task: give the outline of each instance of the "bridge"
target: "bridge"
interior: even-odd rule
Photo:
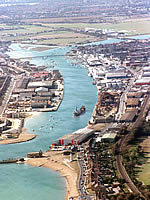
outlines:
[[[60,57],[65,56],[64,54],[50,54],[52,55],[44,56],[40,55],[38,56],[32,56],[22,57],[18,59],[28,59],[39,58],[43,58],[43,60],[47,60],[45,59],[55,57]],[[72,57],[77,55],[67,54],[66,56],[67,56]]]

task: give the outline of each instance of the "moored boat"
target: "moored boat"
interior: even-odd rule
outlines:
[[[79,116],[86,111],[86,110],[85,106],[83,106],[78,110],[76,106],[76,110],[75,108],[73,115],[74,113],[74,116]]]

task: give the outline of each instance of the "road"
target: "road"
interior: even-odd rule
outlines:
[[[14,78],[12,78],[9,86],[5,93],[4,99],[1,106],[0,107],[0,116],[2,116],[6,108],[10,98],[13,90],[16,84],[16,80],[15,82]]]
[[[78,154],[78,159],[79,157],[78,162],[80,169],[80,174],[78,183],[78,187],[80,194],[81,198],[84,199],[88,200],[92,200],[90,196],[86,191],[85,186],[84,188],[84,183],[85,179],[84,174],[86,171],[84,168],[84,164],[83,155],[85,154],[80,151]]]
[[[117,119],[120,119],[125,112],[125,99],[127,94],[130,90],[132,85],[135,80],[135,78],[132,78],[129,83],[127,87],[123,93],[120,99],[119,109],[117,115]]]

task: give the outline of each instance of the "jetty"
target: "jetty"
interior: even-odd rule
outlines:
[[[6,160],[2,160],[1,159],[0,164],[5,164],[18,163],[23,163],[25,161],[24,158],[15,159],[11,158]]]

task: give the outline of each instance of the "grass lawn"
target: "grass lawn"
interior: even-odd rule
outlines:
[[[90,23],[92,24],[86,23],[76,23],[54,24],[55,23],[49,24],[44,24],[43,22],[43,25],[46,25],[50,27],[58,28],[65,27],[63,28],[79,29],[84,30],[86,27],[91,28],[108,29],[112,29],[117,31],[121,30],[125,30],[129,31],[131,35],[136,34],[146,34],[150,33],[150,20],[140,21],[140,20],[138,21],[128,21],[115,24],[109,23]]]
[[[150,158],[148,158],[145,164],[142,165],[140,169],[138,169],[139,171],[137,175],[137,179],[144,183],[146,185],[150,185]],[[147,155],[150,156],[150,154]]]
[[[36,44],[46,44],[44,45],[49,44],[54,44],[62,46],[61,45],[63,46],[68,44],[72,44],[76,43],[81,42],[81,43],[87,41],[87,40],[90,41],[90,40],[93,41],[92,37],[91,39],[87,37],[88,38],[84,37],[86,38],[67,38],[55,39],[41,40],[37,41]]]
[[[0,32],[0,36],[3,37],[8,37],[4,35],[6,35],[12,33],[10,34],[15,34],[17,35],[15,36],[16,38],[20,36],[16,34],[19,34],[35,34],[39,32],[50,31],[51,31],[51,28],[49,27],[43,27],[32,25],[27,25],[23,26],[5,26],[5,28],[9,28],[11,30],[1,30]],[[1,25],[0,25],[1,28],[3,26]]]
[[[150,34],[150,20],[146,19],[145,20],[127,21],[115,24],[109,23],[48,23],[45,21],[40,24],[44,26],[39,26],[39,24],[24,25],[12,26],[0,24],[0,27],[10,28],[12,30],[1,30],[0,33],[1,40],[8,41],[13,41],[13,40],[17,41],[34,40],[38,39],[36,43],[39,44],[50,44],[63,45],[86,42],[87,40],[91,42],[95,41],[100,39],[100,38],[89,35],[89,36],[74,32],[74,31],[79,30],[83,30],[87,27],[89,28],[108,29],[112,29],[117,31],[122,30],[127,30],[130,35],[143,34]],[[62,30],[62,28],[67,29],[67,28],[72,30]],[[9,35],[11,34],[9,33],[13,34],[15,35]]]

